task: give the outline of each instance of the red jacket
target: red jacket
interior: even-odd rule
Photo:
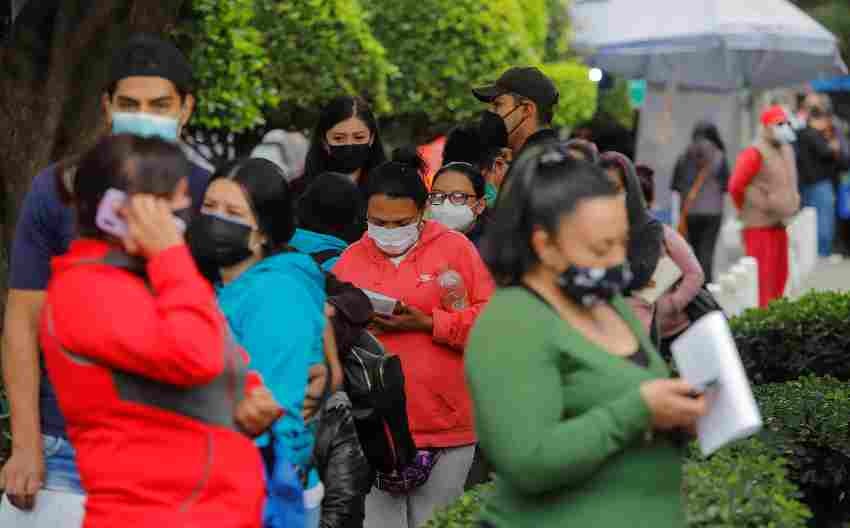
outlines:
[[[111,247],[94,239],[75,241],[65,255],[54,259],[43,312],[40,339],[48,372],[67,423],[68,434],[75,449],[83,487],[87,492],[85,528],[124,526],[165,528],[191,526],[215,526],[219,528],[260,528],[265,489],[261,457],[252,440],[237,431],[233,419],[235,406],[255,380],[246,380],[246,357],[230,342],[226,324],[217,307],[214,292],[197,271],[186,246],[172,247],[149,260],[146,269],[151,291],[139,275],[101,262]]]
[[[340,280],[395,298],[432,316],[434,323],[433,333],[413,332],[388,333],[377,336],[388,351],[400,357],[404,374],[408,412],[412,434],[418,448],[462,446],[476,442],[471,404],[464,377],[463,352],[469,332],[479,314],[493,293],[494,283],[476,249],[462,234],[449,230],[437,222],[427,221],[417,244],[397,267],[378,249],[367,234],[344,253],[333,270]],[[458,312],[442,310],[437,276],[447,269],[455,270],[462,276],[468,294],[469,308]]]

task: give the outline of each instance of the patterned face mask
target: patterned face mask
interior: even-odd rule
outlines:
[[[631,283],[632,275],[627,262],[610,268],[596,268],[571,266],[558,277],[558,285],[566,296],[586,307],[591,307],[602,302],[607,302],[622,292]]]

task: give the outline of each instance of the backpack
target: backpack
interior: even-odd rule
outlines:
[[[333,325],[348,325],[347,329],[336,333],[344,331],[354,336],[346,349],[341,348],[339,354],[344,376],[344,388],[352,404],[352,414],[360,443],[368,461],[374,469],[388,473],[399,470],[412,462],[416,454],[416,448],[410,430],[407,412],[403,370],[399,357],[387,353],[379,341],[365,329],[365,324],[341,320],[346,315],[338,310]],[[330,292],[329,297],[350,294],[365,296],[359,288],[338,280],[331,274],[327,274]],[[310,254],[320,266],[323,262],[340,254],[336,249]],[[356,333],[350,332],[353,326]]]
[[[352,403],[352,413],[359,438],[365,454],[373,468],[385,473],[397,472],[412,462],[416,454],[416,448],[410,430],[407,412],[403,370],[398,356],[387,354],[378,340],[365,330],[361,334],[361,340],[342,356],[345,389]]]

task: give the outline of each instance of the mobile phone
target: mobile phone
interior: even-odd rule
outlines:
[[[98,206],[95,222],[97,227],[103,231],[118,238],[122,238],[126,236],[128,232],[127,224],[123,219],[118,216],[118,210],[125,202],[127,197],[125,192],[110,187],[105,193]]]
[[[376,292],[364,289],[363,291],[367,296],[370,299],[374,312],[382,315],[389,316],[393,315],[400,303],[395,299]]]

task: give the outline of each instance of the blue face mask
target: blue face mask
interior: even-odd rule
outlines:
[[[164,140],[172,142],[176,142],[178,138],[179,126],[179,122],[176,118],[161,116],[138,112],[113,112],[112,117],[112,134],[119,134],[126,133],[144,137],[158,137]]]
[[[488,208],[494,208],[498,195],[498,188],[493,184],[488,181],[485,185],[484,197]]]

